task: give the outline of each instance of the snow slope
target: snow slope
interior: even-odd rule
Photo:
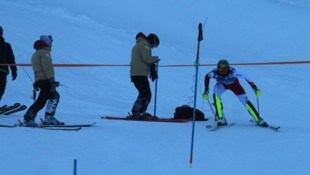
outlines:
[[[306,115],[309,111],[309,65],[273,65],[271,66],[236,66],[236,68],[250,75],[263,93],[260,99],[260,112],[267,122],[282,126],[281,132],[277,133],[250,125],[248,113],[231,92],[226,92],[223,96],[224,109],[228,120],[237,125],[214,132],[205,131],[205,121],[196,123],[193,167],[189,167],[191,132],[192,124],[175,124],[109,121],[99,119],[103,115],[125,116],[130,109],[137,93],[129,79],[129,67],[56,68],[56,79],[66,86],[58,88],[61,98],[56,116],[67,123],[80,123],[97,122],[96,127],[83,129],[78,132],[48,131],[38,129],[22,128],[14,129],[0,128],[0,163],[1,175],[22,174],[40,175],[72,174],[73,159],[78,159],[78,174],[104,174],[117,175],[146,174],[150,175],[211,174],[223,175],[228,174],[296,174],[305,175],[310,173],[309,162],[309,119]],[[259,0],[248,1],[244,0],[231,1],[227,0],[199,0],[192,2],[183,0],[157,1],[151,2],[139,0],[120,1],[78,0],[74,1],[20,0],[0,0],[0,24],[4,29],[4,37],[13,47],[17,63],[29,63],[33,50],[33,42],[42,34],[51,34],[54,38],[52,56],[55,63],[128,64],[135,36],[137,32],[157,33],[162,43],[152,53],[161,57],[160,65],[177,64],[193,64],[196,56],[198,24],[208,18],[204,30],[204,39],[201,44],[200,63],[215,63],[222,58],[228,58],[231,63],[250,62],[309,60],[310,48],[309,1]],[[172,117],[175,107],[192,102],[195,67],[161,67],[159,70],[157,115],[166,118]],[[31,106],[32,82],[28,79],[27,72],[33,78],[31,67],[18,67],[18,79],[12,83],[9,78],[6,92],[0,104],[10,104],[18,101]],[[197,107],[203,110],[208,118],[212,118],[212,112],[200,96],[203,90],[203,77],[212,67],[200,67],[198,102]],[[12,124],[23,117],[23,112],[8,117],[1,116],[0,124]],[[242,79],[241,81],[250,99],[256,105],[256,99],[251,89]],[[154,101],[149,105],[149,112],[153,112]],[[38,119],[44,115],[43,111],[38,114]],[[151,84],[154,93],[154,83]]]

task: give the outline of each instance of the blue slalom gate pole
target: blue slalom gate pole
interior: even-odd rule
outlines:
[[[195,77],[195,81],[194,98],[193,114],[192,129],[191,145],[190,160],[190,166],[192,166],[193,160],[193,156],[194,138],[195,127],[196,109],[197,91],[198,78],[199,62],[200,47],[200,43],[203,39],[203,36],[202,23],[199,23],[198,28],[199,31],[198,38],[197,53],[195,63],[196,72]]]
[[[74,159],[74,163],[72,164],[74,164],[73,169],[74,175],[77,175],[77,159]]]

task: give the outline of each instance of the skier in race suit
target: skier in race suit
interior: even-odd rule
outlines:
[[[34,89],[41,90],[38,97],[28,110],[24,116],[24,120],[23,125],[31,127],[35,127],[38,125],[35,121],[35,118],[38,112],[47,104],[45,112],[45,119],[43,124],[50,125],[63,125],[64,123],[59,121],[54,117],[56,109],[57,108],[60,96],[58,92],[57,93],[56,88],[60,83],[55,81],[54,68],[52,62],[51,53],[50,55],[53,40],[52,36],[42,35],[39,40],[35,41],[34,45],[35,51],[33,55],[31,60],[35,78]]]
[[[153,56],[151,51],[153,48],[157,48],[160,42],[158,36],[152,33],[147,36],[140,32],[136,36],[136,43],[132,49],[131,54],[130,69],[130,73],[131,81],[134,85],[137,90],[138,90],[139,94],[131,110],[132,114],[128,119],[134,119],[151,120],[156,119],[156,116],[152,116],[148,113],[146,111],[152,96],[149,82],[147,77],[150,76],[151,81],[155,81],[158,77],[156,70],[156,64],[160,60],[157,56]]]
[[[218,62],[217,67],[210,72],[205,76],[205,90],[203,94],[204,99],[207,100],[209,99],[209,83],[211,78],[217,79],[217,81],[214,87],[213,94],[213,98],[216,111],[216,115],[217,125],[219,126],[223,125],[227,125],[226,119],[223,114],[223,106],[221,100],[221,96],[226,90],[230,90],[238,97],[241,102],[246,108],[250,114],[259,126],[268,127],[268,125],[261,117],[253,105],[248,99],[244,89],[239,82],[238,78],[242,78],[246,80],[252,88],[258,97],[261,93],[261,92],[250,78],[246,75],[238,71],[234,68],[230,66],[228,60],[223,59]]]

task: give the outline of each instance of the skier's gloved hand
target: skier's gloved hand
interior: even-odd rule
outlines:
[[[156,67],[155,63],[154,63],[150,65],[150,77],[149,75],[150,79],[154,82],[157,78],[158,80],[158,75],[156,71]]]
[[[152,56],[157,60],[153,63],[158,63],[161,59],[157,56]]]
[[[35,91],[39,91],[39,87],[37,82],[36,81],[33,85],[33,87]]]
[[[206,89],[205,90],[203,94],[203,98],[206,100],[209,100],[209,95],[208,97],[209,91],[210,90]]]
[[[260,88],[259,90],[258,88],[255,84],[251,86],[253,87],[252,88],[256,95],[256,96],[260,96],[261,94]]]
[[[56,83],[55,78],[50,78],[49,80],[51,87],[50,91],[51,93],[55,93],[56,91],[56,87],[60,86],[59,85],[59,82],[57,82]]]
[[[17,71],[13,71],[12,74],[12,81],[14,81],[16,79],[17,75]]]

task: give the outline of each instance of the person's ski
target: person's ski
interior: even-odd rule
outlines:
[[[17,124],[11,125],[6,125],[0,124],[0,127],[13,128],[19,126]]]
[[[0,112],[6,108],[7,108],[7,105],[4,105],[0,107]]]
[[[97,122],[92,123],[88,123],[84,124],[85,123],[81,124],[66,124],[62,122],[60,122],[62,123],[57,125],[51,124],[49,125],[45,124],[45,123],[44,119],[40,118],[41,121],[40,126],[47,127],[90,127],[95,125],[96,123]]]
[[[281,127],[279,126],[275,126],[267,124],[269,125],[266,127],[257,125],[255,121],[251,120],[249,121],[254,124],[256,125],[254,126],[257,126],[261,128],[268,128],[274,131],[278,131]]]
[[[1,107],[0,114],[1,115],[2,115],[7,112],[19,107],[20,106],[22,105],[19,103],[15,103],[14,105],[10,106],[5,105]]]
[[[30,128],[39,129],[52,130],[56,130],[71,131],[77,131],[81,129],[83,127],[51,127],[53,126],[49,127],[45,127],[40,125],[37,127],[27,127],[20,124],[8,125],[4,125],[0,124],[0,127],[11,128],[15,128],[19,127]]]
[[[104,116],[100,118],[103,118],[101,119],[116,120],[132,121],[148,122],[163,122],[178,123],[186,123],[190,121],[192,120],[186,119],[181,119],[165,118],[159,118],[154,120],[150,120],[134,119],[129,119],[125,117],[118,117],[108,116]]]
[[[15,103],[15,104],[11,106],[7,106],[5,105],[0,108],[0,115],[7,115],[12,114],[17,112],[22,111],[28,108],[27,107],[26,105],[22,105],[19,103]]]
[[[22,111],[28,108],[27,107],[26,105],[22,105],[18,107],[9,111],[2,113],[2,115],[8,115],[18,112]]]
[[[71,124],[57,125],[40,125],[46,128],[52,128],[56,127],[59,128],[63,128],[67,127],[68,128],[73,127],[71,128],[78,127],[90,127],[95,125],[96,123],[95,121],[94,123],[86,124]]]
[[[43,127],[45,126],[41,127],[46,130],[56,130],[71,131],[77,131],[82,129],[82,127]],[[39,126],[38,128],[40,128]]]
[[[272,126],[270,125],[267,127],[275,131],[279,131],[277,130],[281,128],[280,126]]]
[[[218,126],[217,124],[214,126],[210,125],[206,125],[206,128],[210,131],[215,131],[221,128],[223,128],[235,125],[235,123],[229,123],[226,125],[222,125]]]

